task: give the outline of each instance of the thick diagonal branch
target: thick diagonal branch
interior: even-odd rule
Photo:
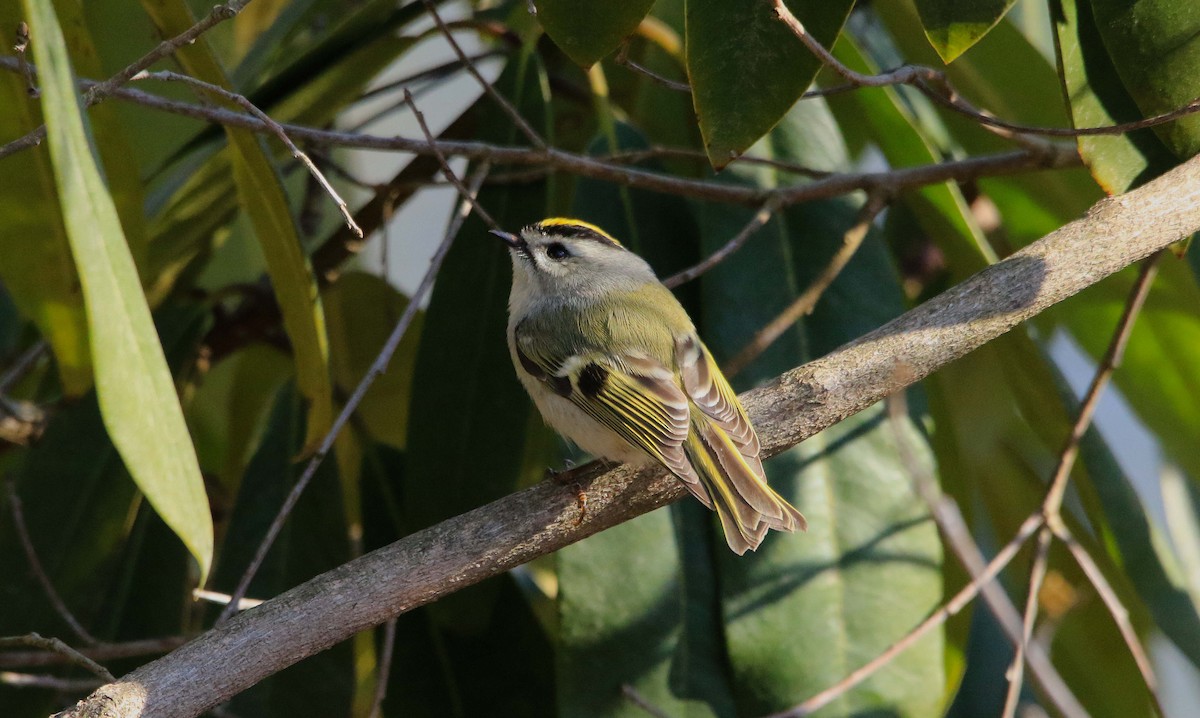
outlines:
[[[683,497],[685,489],[675,480],[656,472],[617,468],[597,478],[588,489],[588,511],[581,521],[573,494],[548,481],[438,524],[314,578],[97,691],[68,714],[80,717],[194,716],[305,657],[329,647],[366,628]],[[773,455],[926,376],[1058,302],[1200,229],[1200,158],[1195,158],[1136,191],[1099,203],[1088,214],[875,331],[817,361],[801,366],[743,397],[768,455]]]

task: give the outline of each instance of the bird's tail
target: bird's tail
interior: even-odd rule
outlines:
[[[718,514],[729,547],[738,555],[758,548],[769,528],[784,531],[806,530],[807,523],[803,515],[772,489],[767,483],[760,459],[756,456],[745,456],[735,442],[705,414],[693,406],[691,412],[691,426],[685,452],[699,479],[698,483],[685,483],[694,495]]]

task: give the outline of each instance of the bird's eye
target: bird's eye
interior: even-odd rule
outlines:
[[[547,256],[555,260],[561,260],[570,256],[570,253],[563,244],[555,242],[548,245],[547,244],[546,251]]]

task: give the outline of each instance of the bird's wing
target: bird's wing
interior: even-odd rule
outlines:
[[[645,356],[634,354],[614,354],[595,351],[557,354],[552,350],[529,341],[518,328],[515,334],[515,351],[523,369],[577,406],[594,419],[671,470],[711,509],[711,503],[697,485],[698,479],[683,449],[689,433],[690,413],[688,398],[678,385],[672,372],[659,362]]]
[[[710,486],[731,547],[740,553],[744,550],[730,530],[736,527],[750,549],[756,548],[767,527],[790,531],[807,527],[804,517],[766,483],[761,457],[761,445],[745,411],[733,390],[702,343],[694,335],[683,335],[676,340],[676,358],[684,391],[693,404],[698,415],[693,422],[694,436],[686,450],[703,483]]]

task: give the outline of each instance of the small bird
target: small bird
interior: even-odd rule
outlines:
[[[768,530],[806,530],[806,518],[766,484],[759,440],[739,400],[702,342],[684,309],[643,260],[597,226],[575,219],[549,218],[523,228],[519,234],[492,231],[508,244],[513,265],[513,280],[509,303],[508,343],[517,374],[548,426],[591,454],[602,459],[643,465],[655,460],[676,475],[699,501],[718,513],[729,548],[740,555],[759,546]]]

